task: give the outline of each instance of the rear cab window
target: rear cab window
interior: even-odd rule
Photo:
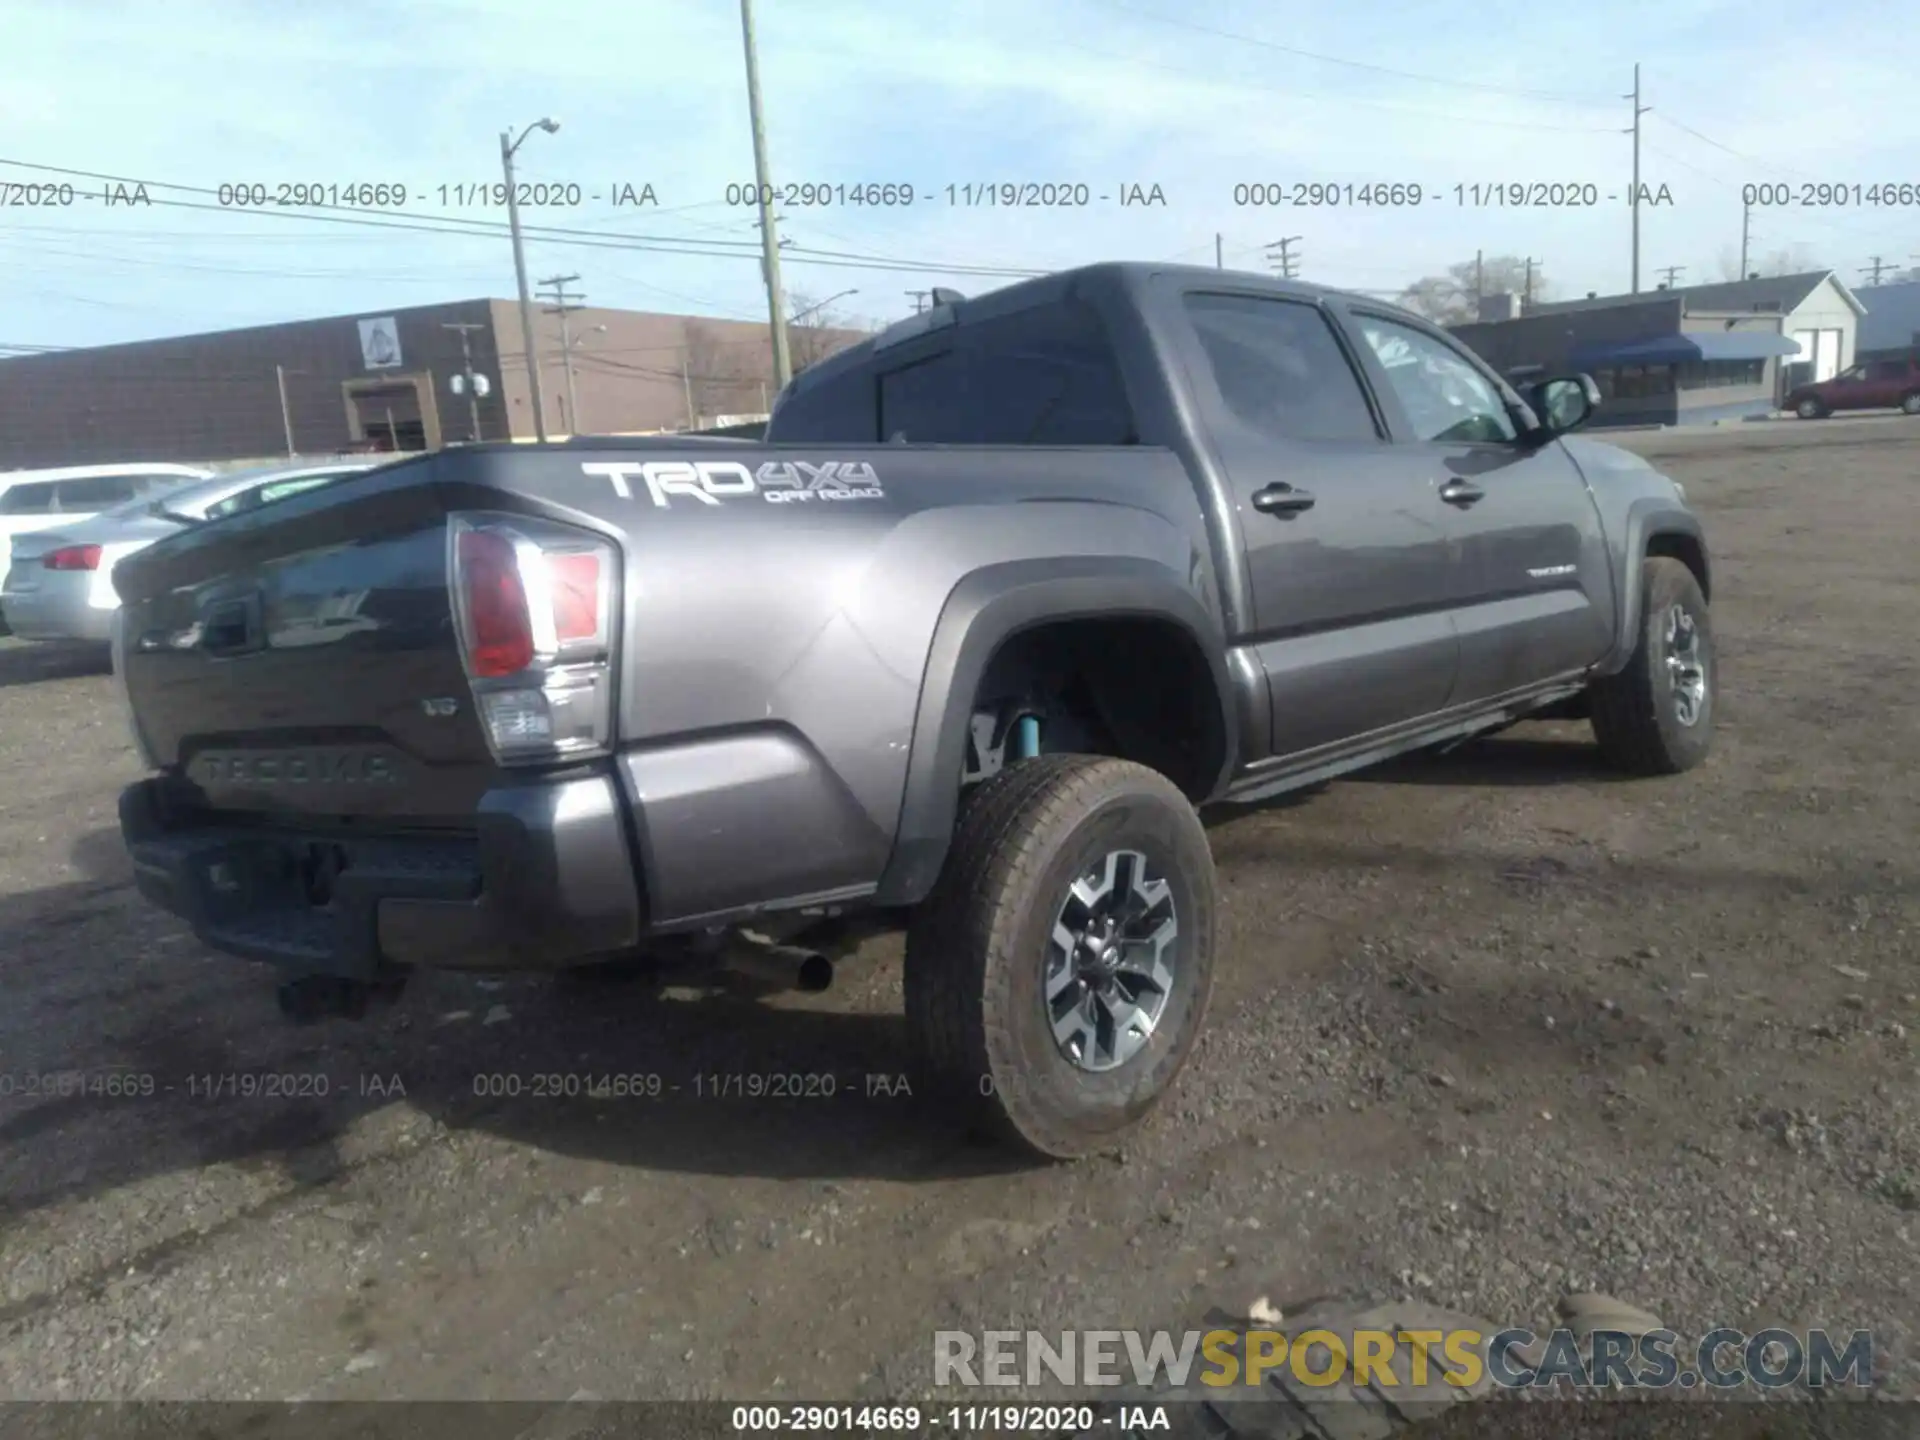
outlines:
[[[769,431],[774,443],[885,442],[1027,446],[1112,446],[1138,443],[1135,419],[1110,338],[1097,311],[1083,300],[1053,300],[1013,313],[967,322],[936,333],[937,349],[920,340],[872,356],[867,362],[787,397]]]
[[[291,478],[242,491],[210,505],[205,512],[205,518],[210,520],[257,508],[308,490],[329,484],[361,472],[354,471]]]

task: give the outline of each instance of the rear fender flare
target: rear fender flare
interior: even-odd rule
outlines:
[[[956,820],[972,700],[994,653],[1014,635],[1054,621],[1140,617],[1171,623],[1189,635],[1207,661],[1226,742],[1222,763],[1208,795],[1222,793],[1238,753],[1238,738],[1221,626],[1180,578],[1159,562],[1131,557],[1069,557],[1022,560],[974,570],[951,591],[934,631],[917,708],[902,803],[892,855],[873,899],[887,906],[916,904],[931,888],[943,863]]]

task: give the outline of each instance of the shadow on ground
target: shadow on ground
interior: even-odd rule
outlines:
[[[1596,744],[1583,735],[1579,738],[1504,735],[1468,743],[1451,751],[1427,751],[1405,756],[1348,778],[1358,783],[1499,788],[1553,786],[1592,783],[1620,783],[1630,778],[1606,762]]]
[[[152,1076],[151,1095],[118,1098],[57,1085],[0,1097],[0,1218],[22,1215],[63,1199],[102,1193],[149,1175],[221,1163],[265,1168],[308,1186],[340,1175],[343,1133],[368,1112],[402,1103],[452,1128],[481,1131],[552,1152],[665,1171],[776,1178],[877,1178],[914,1182],[1023,1169],[1024,1161],[943,1126],[901,1089],[909,1060],[896,989],[855,961],[827,996],[771,995],[731,976],[671,974],[617,984],[422,973],[395,1005],[358,1020],[292,1026],[278,1013],[271,970],[204,952],[174,921],[154,914],[130,887],[111,830],[84,836],[72,853],[89,880],[0,899],[0,980],[11,998],[0,1014],[0,1048],[13,1074]],[[1434,874],[1645,895],[1840,896],[1915,884],[1912,877],[1839,871],[1810,877],[1736,866],[1584,860],[1541,871],[1539,855],[1372,843],[1356,845],[1263,832],[1238,836],[1240,850],[1273,863],[1383,871],[1415,884]],[[1518,1058],[1515,1035],[1475,1036],[1495,1067]]]
[[[0,688],[36,684],[51,681],[111,675],[110,653],[105,646],[69,646],[21,641],[11,637],[0,637]]]

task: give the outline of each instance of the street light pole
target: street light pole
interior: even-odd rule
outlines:
[[[531,303],[517,203],[513,164],[514,153],[536,127],[553,134],[560,127],[557,121],[548,116],[525,128],[517,139],[511,139],[511,131],[502,131],[500,141],[511,239],[518,290],[518,299],[537,440],[544,443],[547,439],[543,399],[535,345]]]
[[[789,324],[796,324],[803,318],[823,309],[841,299],[859,293],[857,288],[851,288],[845,291],[837,293],[823,300],[794,313],[789,319]]]

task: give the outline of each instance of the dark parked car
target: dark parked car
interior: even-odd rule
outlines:
[[[118,565],[117,666],[149,777],[124,792],[119,813],[140,890],[217,949],[278,965],[293,1014],[355,1010],[417,966],[540,970],[647,951],[737,960],[817,986],[862,926],[905,924],[905,1003],[920,1074],[913,1088],[1047,1156],[1107,1149],[1168,1091],[1204,1023],[1219,944],[1215,873],[1198,805],[1258,799],[1540,714],[1590,715],[1602,752],[1628,774],[1673,775],[1708,755],[1717,685],[1706,543],[1678,485],[1632,454],[1570,435],[1598,403],[1589,377],[1552,377],[1519,396],[1444,330],[1378,301],[1264,277],[1143,264],[1095,266],[943,303],[800,373],[774,407],[765,443],[684,437],[469,446],[408,460],[160,541]]]
[[[1785,407],[1803,419],[1817,419],[1842,411],[1896,407],[1908,415],[1920,415],[1920,357],[1872,360],[1855,365],[1828,380],[1799,385],[1786,396]]]

